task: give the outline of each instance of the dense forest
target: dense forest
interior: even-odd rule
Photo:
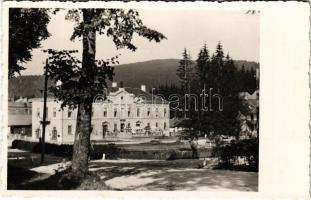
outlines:
[[[179,62],[176,74],[180,84],[168,84],[160,85],[155,92],[155,94],[161,94],[164,98],[170,102],[170,111],[171,117],[183,118],[188,120],[189,130],[186,134],[200,135],[204,134],[213,135],[229,135],[238,137],[240,130],[240,122],[239,117],[241,114],[246,115],[250,112],[247,102],[240,98],[240,92],[247,92],[251,94],[259,87],[259,82],[258,75],[255,68],[246,68],[244,64],[239,67],[229,54],[225,55],[222,44],[219,42],[214,53],[210,54],[207,46],[203,45],[195,61],[193,61],[191,56],[185,48],[182,53],[182,58]]]

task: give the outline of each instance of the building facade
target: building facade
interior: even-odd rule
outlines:
[[[159,97],[146,92],[144,84],[140,89],[136,88],[122,87],[117,87],[114,83],[113,87],[109,88],[107,100],[102,100],[101,96],[96,97],[93,104],[91,140],[106,140],[120,138],[146,137],[166,135],[169,135],[169,104]],[[74,136],[76,128],[77,113],[77,109],[72,110],[67,107],[63,109],[60,108],[60,103],[55,101],[54,99],[48,99],[47,104],[47,116],[46,118],[49,123],[46,127],[46,134],[45,141],[53,143],[72,143],[74,140]],[[35,141],[41,137],[42,131],[42,127],[41,123],[43,114],[43,99],[32,99],[32,139]]]
[[[31,108],[31,104],[28,102],[8,102],[8,125],[10,134],[9,136],[15,135],[16,136],[23,136],[28,137],[26,136],[31,136],[31,130],[32,122],[31,113],[32,109]]]
[[[241,125],[240,138],[241,139],[245,139],[258,137],[259,131],[259,90],[257,90],[250,94],[248,92],[244,92],[240,93],[240,96],[248,108],[248,112],[240,115],[239,117]]]

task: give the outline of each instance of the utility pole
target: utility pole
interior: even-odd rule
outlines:
[[[42,130],[42,134],[41,145],[42,145],[41,150],[41,165],[44,161],[45,147],[45,135],[46,125],[50,124],[48,123],[50,122],[46,120],[46,111],[47,93],[47,86],[48,78],[47,71],[48,63],[48,59],[46,59],[46,64],[44,70],[44,79],[45,77],[44,86],[44,96],[43,113],[43,120],[41,121],[43,132]]]

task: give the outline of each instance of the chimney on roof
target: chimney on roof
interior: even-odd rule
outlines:
[[[146,85],[141,85],[141,90],[145,92],[146,92]]]
[[[112,82],[112,86],[113,88],[117,87],[117,82]]]
[[[120,81],[120,88],[123,88],[123,81]]]

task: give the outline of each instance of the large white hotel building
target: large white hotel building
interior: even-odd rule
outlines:
[[[146,86],[142,84],[141,88],[117,87],[117,83],[113,83],[111,88],[108,91],[108,98],[104,101],[94,101],[93,105],[92,122],[92,127],[91,140],[106,140],[120,138],[145,137],[165,135],[169,135],[169,112],[170,114],[169,103],[158,96],[146,92]],[[52,143],[72,143],[74,140],[74,136],[76,127],[77,109],[71,110],[66,107],[61,110],[60,103],[52,99],[48,98],[47,103],[47,119],[49,123],[46,127],[46,134],[45,141]],[[32,99],[32,141],[38,141],[42,133],[42,127],[41,123],[43,114],[43,98]]]

